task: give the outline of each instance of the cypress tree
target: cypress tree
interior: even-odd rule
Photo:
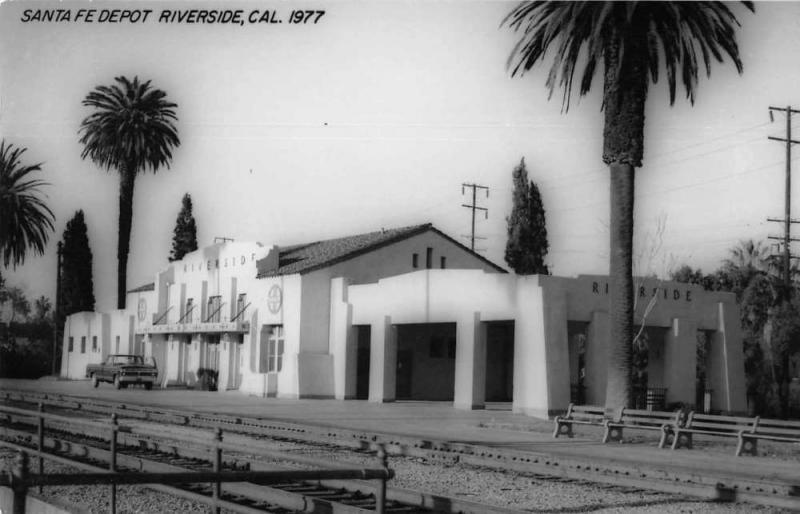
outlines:
[[[78,210],[73,217],[67,224],[63,235],[62,288],[62,307],[64,316],[77,312],[86,311],[93,311],[95,306],[95,298],[93,292],[92,254],[89,244],[87,228],[82,210]]]
[[[508,237],[505,254],[505,259],[508,265],[518,274],[524,275],[533,274],[549,274],[548,266],[544,262],[549,246],[547,236],[545,214],[538,188],[533,181],[529,181],[526,166],[523,158],[518,166],[514,168],[512,175],[514,184],[511,215],[506,218],[507,223]]]
[[[197,250],[198,246],[197,243],[196,224],[192,214],[192,203],[190,195],[187,192],[182,199],[182,207],[178,215],[174,232],[172,250],[168,260],[171,262],[182,259],[188,253]]]

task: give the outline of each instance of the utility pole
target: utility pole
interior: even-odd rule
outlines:
[[[489,195],[489,187],[475,184],[462,183],[462,195],[464,195],[467,188],[472,188],[472,204],[462,204],[462,206],[472,210],[471,235],[461,237],[469,237],[471,241],[471,250],[475,252],[475,239],[486,239],[475,236],[475,219],[476,211],[479,210],[484,211],[485,215],[485,219],[488,219],[488,209],[483,207],[479,207],[476,202],[476,194],[478,189],[483,189],[486,193],[487,199]]]
[[[57,273],[56,294],[53,318],[53,337],[52,360],[52,375],[56,376],[57,362],[57,348],[61,308],[61,281],[63,243],[59,240],[57,247]]]
[[[786,138],[781,138],[768,136],[768,139],[786,143],[785,199],[785,215],[783,219],[777,218],[768,218],[768,221],[784,223],[784,234],[782,238],[777,236],[769,236],[769,239],[783,239],[784,248],[783,271],[784,286],[787,297],[791,294],[791,287],[790,262],[792,257],[790,243],[799,240],[791,237],[791,224],[800,222],[800,220],[791,220],[791,150],[792,144],[796,144],[800,142],[792,139],[791,126],[792,113],[800,114],[800,110],[795,110],[788,106],[784,108],[769,106],[770,119],[774,120],[773,115],[773,111],[780,111],[785,113],[786,121]]]

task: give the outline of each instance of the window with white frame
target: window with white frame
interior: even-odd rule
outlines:
[[[119,353],[120,345],[120,337],[118,334],[115,339],[115,353]]]
[[[97,341],[97,336],[95,335],[96,336],[92,336],[92,350],[93,352],[97,352],[98,348]]]
[[[239,319],[243,317],[243,312],[245,308],[246,304],[246,295],[247,294],[243,293],[238,295],[236,306],[236,309],[233,316]]]
[[[221,296],[212,296],[208,298],[207,313],[207,322],[219,322],[220,320],[221,300]]]
[[[268,338],[267,351],[267,372],[279,372],[282,368],[282,359],[284,351],[284,333],[282,325],[274,325]]]
[[[81,344],[80,353],[82,353],[82,354],[86,352],[86,336],[81,336]]]
[[[183,322],[188,323],[192,322],[193,316],[193,298],[187,298],[186,304]]]

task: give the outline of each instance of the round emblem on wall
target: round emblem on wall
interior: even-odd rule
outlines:
[[[140,321],[144,321],[147,313],[147,304],[145,299],[144,298],[140,298],[138,304],[138,320]]]
[[[268,308],[271,313],[276,314],[281,311],[282,305],[282,291],[279,285],[273,285],[268,292],[267,297],[267,304]]]

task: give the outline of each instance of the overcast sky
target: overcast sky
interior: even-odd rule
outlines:
[[[130,288],[152,281],[156,271],[167,263],[176,218],[184,192],[192,195],[201,247],[218,236],[283,245],[428,222],[466,243],[471,221],[461,183],[472,182],[490,187],[489,197],[479,193],[479,205],[489,209],[488,219],[478,216],[477,232],[484,255],[502,265],[513,167],[524,156],[531,178],[541,187],[551,247],[547,260],[556,275],[608,272],[608,173],[601,160],[600,80],[595,80],[595,91],[562,114],[558,92],[550,102],[545,88],[546,66],[512,80],[505,64],[516,37],[499,23],[514,4],[498,1],[410,1],[320,2],[179,3],[15,2],[0,4],[0,134],[7,141],[27,148],[26,162],[42,162],[49,204],[56,215],[56,230],[44,257],[30,256],[24,266],[2,272],[10,284],[23,287],[31,298],[55,293],[55,246],[74,211],[84,209],[94,258],[94,283],[98,311],[115,308],[118,177],[80,159],[79,123],[89,112],[80,102],[90,90],[120,75],[150,79],[178,105],[180,145],[169,168],[137,178],[128,284]],[[784,146],[766,136],[784,136],[784,117],[769,123],[768,105],[800,107],[800,3],[758,3],[754,15],[737,6],[744,74],[739,76],[729,61],[713,66],[711,80],[702,79],[693,108],[681,96],[671,109],[664,83],[651,88],[648,104],[644,167],[636,173],[636,248],[649,254],[660,220],[665,220],[659,255],[638,259],[641,271],[664,273],[672,262],[687,262],[711,272],[740,239],[779,234],[783,228],[765,218],[783,216]],[[163,9],[242,9],[243,25],[158,23]],[[146,22],[113,24],[73,20],[80,9],[153,9]],[[26,21],[42,8],[70,9],[72,20],[57,22]],[[289,24],[292,9],[325,10],[316,24]],[[282,24],[248,23],[248,15],[254,10],[276,10]]]

